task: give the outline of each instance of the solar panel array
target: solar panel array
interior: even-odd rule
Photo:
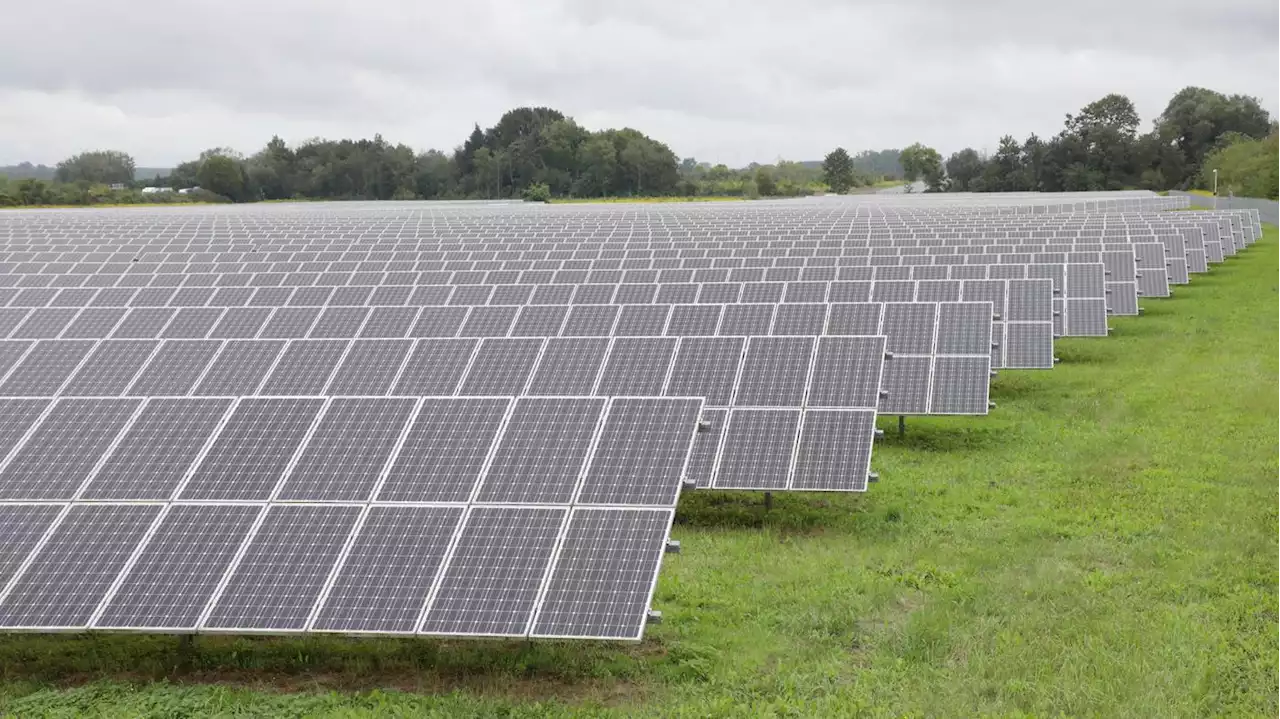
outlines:
[[[0,630],[303,633],[307,632],[640,639],[681,488],[863,492],[869,483],[877,414],[986,415],[993,369],[1051,369],[1055,337],[1107,335],[1107,315],[1138,314],[1140,300],[1162,297],[1260,238],[1258,216],[1245,211],[1158,213],[1187,202],[1141,193],[1007,195],[626,207],[365,203],[290,206],[5,213],[0,216],[0,545]]]

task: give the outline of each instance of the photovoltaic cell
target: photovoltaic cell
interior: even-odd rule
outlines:
[[[174,505],[163,519],[95,623],[100,628],[162,629],[181,630],[194,629],[202,612],[253,524],[262,510],[260,506],[242,505]]]
[[[539,590],[565,519],[566,510],[562,508],[504,507],[473,507],[470,511],[456,546],[445,569],[421,629],[425,633],[516,636],[525,634],[532,616]]]
[[[793,450],[796,445],[797,433],[801,414],[800,410],[778,409],[737,409],[731,413],[723,442],[720,460],[713,486],[719,489],[741,489],[784,490],[788,485]]]
[[[335,398],[330,403],[279,492],[279,499],[290,501],[367,501],[392,454],[416,404],[412,398]]]
[[[536,396],[568,396],[592,394],[610,346],[610,339],[602,337],[565,337],[548,339],[541,359],[525,394]]]
[[[0,604],[0,627],[85,627],[107,590],[160,510],[160,505],[77,505],[72,507]]]
[[[797,452],[795,471],[790,489],[800,491],[866,491],[875,427],[875,412],[858,410],[811,410],[805,412]]]
[[[612,399],[593,458],[586,472],[581,491],[576,501],[581,504],[647,505],[674,507],[702,403],[692,399],[666,399],[631,397]]]
[[[71,499],[138,406],[139,400],[109,399],[65,399],[57,402],[21,447],[0,471],[0,499],[17,499],[48,500]]]
[[[532,630],[533,636],[585,637],[629,639],[640,639],[674,510],[577,508],[571,516],[563,544],[551,574],[547,590]]]
[[[166,500],[170,498],[200,452],[214,433],[232,403],[231,398],[201,399],[173,398],[156,398],[148,401],[84,491],[81,498],[101,500]]]
[[[602,372],[595,394],[622,396],[655,396],[661,394],[678,340],[673,337],[621,337],[614,340],[610,354]]]
[[[574,493],[605,405],[604,398],[529,398],[517,400],[475,501],[511,503],[569,503]]]
[[[442,564],[451,539],[464,511],[464,507],[399,507],[377,506],[372,507],[343,563],[317,617],[313,628],[320,631],[410,633],[415,631],[426,600]]]
[[[426,397],[376,499],[380,501],[423,502],[463,502],[469,499],[497,436],[509,404],[507,398],[454,398]]]
[[[254,394],[271,368],[286,343],[282,340],[265,341],[243,340],[233,340],[225,343],[222,349],[207,370],[192,394],[199,396],[240,396]]]
[[[181,499],[206,500],[242,500],[259,501],[268,499],[324,403],[322,399],[284,398],[245,398],[239,402],[211,447],[180,494]]]
[[[210,629],[267,629],[279,631],[296,631],[304,629],[317,599],[360,513],[357,507],[341,505],[272,505],[205,622],[204,627]]]

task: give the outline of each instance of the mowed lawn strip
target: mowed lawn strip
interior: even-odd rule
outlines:
[[[778,494],[766,513],[759,493],[700,492],[682,497],[674,534],[684,553],[666,558],[653,605],[665,615],[641,644],[201,637],[192,656],[183,658],[173,637],[0,635],[0,712],[20,716],[153,716],[235,714],[239,716],[797,716],[1275,716],[1277,712],[1277,235],[1269,225],[1261,242],[1163,299],[1144,300],[1141,318],[1113,318],[1110,338],[1059,340],[1056,351],[1062,362],[1052,371],[1002,371],[992,384],[996,409],[987,418],[908,418],[905,438],[896,436],[896,418],[885,417],[872,464],[884,479],[863,496]]]

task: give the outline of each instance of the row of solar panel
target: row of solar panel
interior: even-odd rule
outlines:
[[[673,509],[447,505],[425,506],[269,504],[142,504],[0,505],[15,565],[33,551],[0,604],[0,627],[33,630],[122,630],[167,632],[319,632],[640,639],[673,514]]]
[[[497,284],[588,281],[587,275],[571,275],[572,279],[556,279],[561,273],[616,272],[603,282],[630,281],[622,272],[701,272],[663,281],[784,281],[801,277],[787,274],[808,267],[859,267],[901,264],[1018,264],[1096,262],[1101,251],[1131,253],[1145,245],[1172,246],[1175,256],[1184,256],[1189,243],[1179,236],[1128,243],[1074,245],[1013,245],[1003,244],[947,245],[893,244],[852,247],[832,243],[828,246],[806,248],[791,246],[773,251],[741,245],[725,250],[701,248],[650,250],[628,248],[562,251],[497,252],[484,250],[450,252],[422,250],[390,253],[348,252],[340,254],[395,255],[396,259],[307,259],[325,253],[285,252],[267,248],[240,252],[210,253],[211,257],[186,258],[187,251],[170,258],[161,253],[62,253],[14,252],[11,259],[0,262],[0,275],[60,274],[83,275],[250,273],[254,274],[331,273],[373,274],[384,273],[420,273],[434,284],[469,284],[486,281]],[[1190,244],[1190,250],[1203,249],[1203,245]],[[641,281],[659,281],[657,275]],[[46,254],[59,257],[41,259]]]
[[[703,399],[594,397],[288,397],[5,399],[0,468],[0,500],[147,500],[463,502],[674,506],[685,459],[660,473],[654,463],[674,462],[663,452],[688,451]],[[686,419],[676,436],[668,415],[678,409]]]
[[[1040,279],[1053,279],[1055,291],[1067,297],[1095,297],[1101,281],[1135,281],[1135,270],[1131,265],[1126,276],[1107,277],[1104,263],[1083,264],[1022,264],[955,266],[890,266],[841,269],[842,280],[816,279],[832,272],[805,272],[798,281],[644,283],[476,284],[415,285],[411,284],[351,285],[281,284],[288,277],[274,276],[271,284],[257,285],[254,275],[143,275],[150,286],[126,287],[41,286],[0,288],[0,307],[108,307],[281,306],[364,305],[603,304],[680,304],[702,302],[868,301],[875,289],[866,283],[941,280],[962,281]],[[210,284],[203,286],[184,280],[209,278]],[[605,275],[588,276],[588,280],[607,279]],[[178,284],[160,282],[169,278],[179,280]]]

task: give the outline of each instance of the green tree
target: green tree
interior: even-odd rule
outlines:
[[[214,154],[204,158],[197,173],[197,179],[201,188],[208,191],[228,198],[237,202],[246,200],[244,170],[239,160],[224,154]]]
[[[852,158],[844,148],[838,147],[825,157],[822,164],[823,180],[833,192],[843,194],[852,188],[855,184],[855,176]]]
[[[1273,132],[1264,139],[1255,139],[1240,133],[1231,133],[1222,139],[1219,148],[1208,153],[1204,158],[1200,181],[1201,187],[1213,188],[1213,171],[1218,170],[1218,190],[1220,195],[1231,193],[1237,196],[1276,199],[1280,193],[1280,165],[1277,160],[1280,150],[1277,133]]]
[[[55,170],[55,179],[62,183],[81,182],[111,184],[115,183],[128,184],[134,181],[135,163],[131,156],[123,152],[107,150],[77,154],[58,163]]]
[[[1176,147],[1179,162],[1174,162],[1168,155],[1162,156],[1161,169],[1169,183],[1178,187],[1196,176],[1206,155],[1213,150],[1218,138],[1229,132],[1240,133],[1251,138],[1260,139],[1269,135],[1272,120],[1268,112],[1262,108],[1258,99],[1242,95],[1227,95],[1201,87],[1186,87],[1173,96],[1164,110],[1155,120],[1155,133],[1164,145]]]
[[[924,146],[920,143],[914,143],[901,151],[900,160],[903,168],[904,178],[908,183],[913,183],[919,180],[923,180],[930,191],[940,191],[945,188],[946,176],[941,156],[935,149]]]
[[[768,167],[762,166],[756,169],[754,178],[756,187],[760,195],[765,196],[772,196],[777,194],[777,183],[775,182],[773,174]]]
[[[985,189],[981,181],[986,164],[977,151],[971,148],[967,148],[951,155],[946,162],[945,169],[950,181],[949,190],[960,192],[976,192]]]

